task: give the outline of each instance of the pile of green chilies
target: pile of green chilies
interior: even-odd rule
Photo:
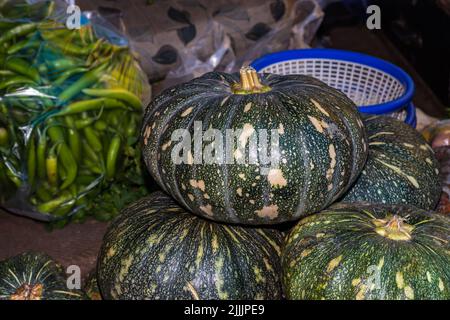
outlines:
[[[95,200],[106,190],[116,188],[128,189],[126,171],[141,175],[137,145],[142,109],[142,98],[149,94],[149,88],[145,77],[127,47],[118,46],[96,36],[91,25],[85,25],[79,29],[69,30],[62,24],[51,19],[54,1],[43,1],[36,4],[38,11],[33,15],[32,8],[27,7],[28,20],[0,19],[0,158],[0,200],[8,209],[12,209],[8,203],[11,198],[24,200],[22,210],[31,210],[41,213],[44,220],[83,220],[86,214],[97,215],[103,220],[109,220],[118,210],[102,209]],[[1,17],[5,18],[5,8],[12,10],[20,1],[0,8]],[[143,187],[137,182],[136,188]]]

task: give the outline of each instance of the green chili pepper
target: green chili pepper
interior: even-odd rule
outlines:
[[[128,137],[134,137],[137,131],[137,118],[135,114],[131,114],[130,116],[130,120],[125,128],[125,135]]]
[[[58,145],[56,144],[50,149],[48,157],[46,159],[46,171],[48,183],[53,187],[57,186],[58,180],[58,161],[57,157],[55,153],[55,149]]]
[[[117,159],[121,144],[121,141],[120,136],[117,135],[113,137],[113,138],[108,149],[106,161],[106,176],[109,180],[115,176],[116,166]]]
[[[126,109],[126,107],[123,103],[119,101],[114,99],[102,98],[87,100],[78,101],[71,104],[62,109],[59,113],[55,114],[55,116],[60,116],[76,114],[82,112],[100,109],[122,108]]]
[[[95,152],[101,152],[102,148],[103,150],[102,144],[94,129],[92,127],[88,126],[83,129],[86,140]]]
[[[1,44],[10,40],[14,38],[17,38],[25,35],[32,32],[37,29],[37,24],[35,23],[25,23],[27,24],[22,24],[7,31],[1,36],[0,37],[0,44]]]
[[[80,93],[84,89],[90,86],[99,80],[103,71],[107,67],[108,63],[104,63],[99,66],[87,72],[79,79],[74,83],[63,91],[59,96],[59,102],[64,103],[71,99]]]
[[[0,90],[1,90],[18,85],[28,84],[33,85],[36,83],[32,80],[26,77],[22,76],[14,76],[1,83],[0,84]]]
[[[35,178],[36,172],[36,147],[34,139],[34,136],[31,136],[28,143],[27,165],[28,182],[31,187],[32,185],[33,187]]]
[[[29,49],[30,48],[36,48],[40,46],[41,42],[38,40],[34,40],[30,41],[29,39],[24,39],[26,40],[23,40],[14,44],[8,48],[7,53],[8,55],[12,55],[25,48]]]
[[[19,188],[21,186],[22,182],[20,176],[14,169],[12,166],[12,164],[8,162],[4,162],[4,166],[6,169],[6,174],[9,179]]]
[[[94,124],[94,128],[99,131],[103,131],[107,129],[108,126],[106,122],[101,120],[97,120]]]
[[[51,213],[56,209],[64,204],[73,201],[74,203],[74,200],[70,192],[66,191],[67,192],[64,192],[57,198],[41,204],[37,206],[38,211],[42,212]]]
[[[81,155],[81,147],[80,136],[77,130],[69,127],[68,132],[69,146],[74,157],[76,161],[80,161]]]
[[[73,55],[78,56],[86,56],[91,52],[93,48],[91,45],[85,46],[84,47],[78,46],[70,42],[58,40],[55,39],[52,43],[53,44],[59,49],[61,50],[64,55],[69,56]]]
[[[42,179],[46,176],[46,162],[45,157],[46,151],[47,141],[45,133],[45,130],[41,131],[38,131],[38,136],[39,136],[37,148],[37,173],[39,178]]]
[[[137,110],[142,111],[142,103],[140,99],[136,95],[129,91],[124,89],[119,88],[115,89],[88,89],[81,90],[86,94],[91,96],[100,97],[111,98],[119,100],[124,102],[128,104]]]
[[[51,200],[52,199],[52,195],[51,194],[48,190],[46,186],[41,185],[37,188],[36,189],[36,194],[41,201],[46,202]]]
[[[102,175],[104,173],[102,169],[96,164],[87,158],[86,157],[83,161],[84,163],[87,167],[89,171],[95,174]]]
[[[59,152],[58,156],[67,173],[67,177],[61,186],[61,189],[65,189],[73,183],[76,177],[78,168],[77,164],[71,151],[64,141],[64,136],[63,132],[60,127],[56,126],[54,122],[50,121],[51,126],[47,129],[50,138],[55,144],[60,142]]]
[[[86,156],[86,159],[89,159],[95,163],[101,162],[100,161],[100,160],[97,153],[91,148],[89,144],[84,141],[83,145],[82,143],[83,152]]]
[[[53,80],[53,85],[61,85],[65,82],[71,77],[77,74],[86,72],[88,69],[84,67],[77,67],[64,71],[54,82]]]
[[[0,146],[7,146],[9,142],[8,132],[6,128],[0,127]]]
[[[9,70],[0,70],[0,77],[10,77],[15,75],[15,73]]]
[[[38,70],[34,67],[28,64],[28,62],[20,58],[14,57],[7,59],[4,65],[5,68],[25,76],[29,78],[35,82],[38,83],[40,82],[40,76]]]

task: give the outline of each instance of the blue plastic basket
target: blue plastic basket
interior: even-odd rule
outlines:
[[[414,83],[409,75],[400,68],[384,60],[356,52],[331,49],[301,49],[282,51],[266,55],[252,62],[251,66],[259,72],[265,72],[279,74],[303,74],[312,76],[343,92],[357,104],[361,113],[389,115],[400,119],[412,126],[416,127],[416,114],[412,99],[415,89]]]

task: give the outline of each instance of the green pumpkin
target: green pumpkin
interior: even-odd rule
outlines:
[[[345,202],[353,202],[364,201],[372,203],[395,204],[409,204],[425,210],[431,210],[435,208],[440,198],[441,190],[439,175],[439,166],[432,149],[418,132],[408,125],[393,118],[382,116],[371,116],[364,120],[369,141],[369,155],[365,166],[359,178],[342,200]]]
[[[282,237],[277,231],[265,229],[255,229],[218,224],[188,213],[167,196],[159,191],[129,206],[116,219],[106,233],[98,261],[98,282],[103,298],[108,299],[279,299],[281,295],[281,272],[279,256]]]
[[[385,205],[360,204],[337,204],[322,212],[303,219],[292,229],[286,240],[282,255],[283,281],[285,296],[291,299],[450,299],[450,219],[445,216],[404,205],[391,206]]]
[[[0,300],[80,300],[86,298],[79,290],[69,290],[67,287],[65,274],[62,267],[51,259],[49,256],[39,253],[23,253],[23,254],[13,257],[0,263]]]
[[[83,290],[87,297],[91,300],[102,300],[102,298],[98,284],[96,272],[95,270],[89,274],[84,284],[83,289]]]
[[[216,221],[231,223],[254,224],[272,224],[294,220],[327,207],[345,192],[361,171],[367,156],[366,136],[361,119],[353,102],[340,92],[311,77],[296,75],[283,76],[272,74],[257,75],[253,69],[244,67],[239,74],[212,72],[188,82],[166,90],[154,99],[147,109],[142,129],[143,155],[148,169],[159,185],[189,211]],[[194,139],[203,131],[204,140],[195,144]],[[276,140],[278,134],[278,149],[270,144]],[[258,151],[253,146],[252,141],[257,141]],[[264,132],[270,143],[264,143]],[[234,129],[234,136],[226,135]],[[271,155],[267,160],[263,155]]]

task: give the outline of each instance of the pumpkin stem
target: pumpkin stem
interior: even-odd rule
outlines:
[[[393,240],[402,241],[406,241],[412,239],[411,233],[414,227],[404,222],[403,218],[396,215],[389,215],[384,219],[375,219],[374,223],[376,227],[375,232],[380,235],[388,238]]]
[[[43,289],[43,285],[41,284],[37,284],[33,285],[25,283],[17,289],[15,293],[10,296],[10,300],[41,300]]]
[[[260,80],[257,73],[255,69],[249,66],[240,68],[240,83],[235,83],[233,86],[233,93],[238,94],[242,94],[261,93],[265,92],[270,91],[270,87],[261,84]]]

